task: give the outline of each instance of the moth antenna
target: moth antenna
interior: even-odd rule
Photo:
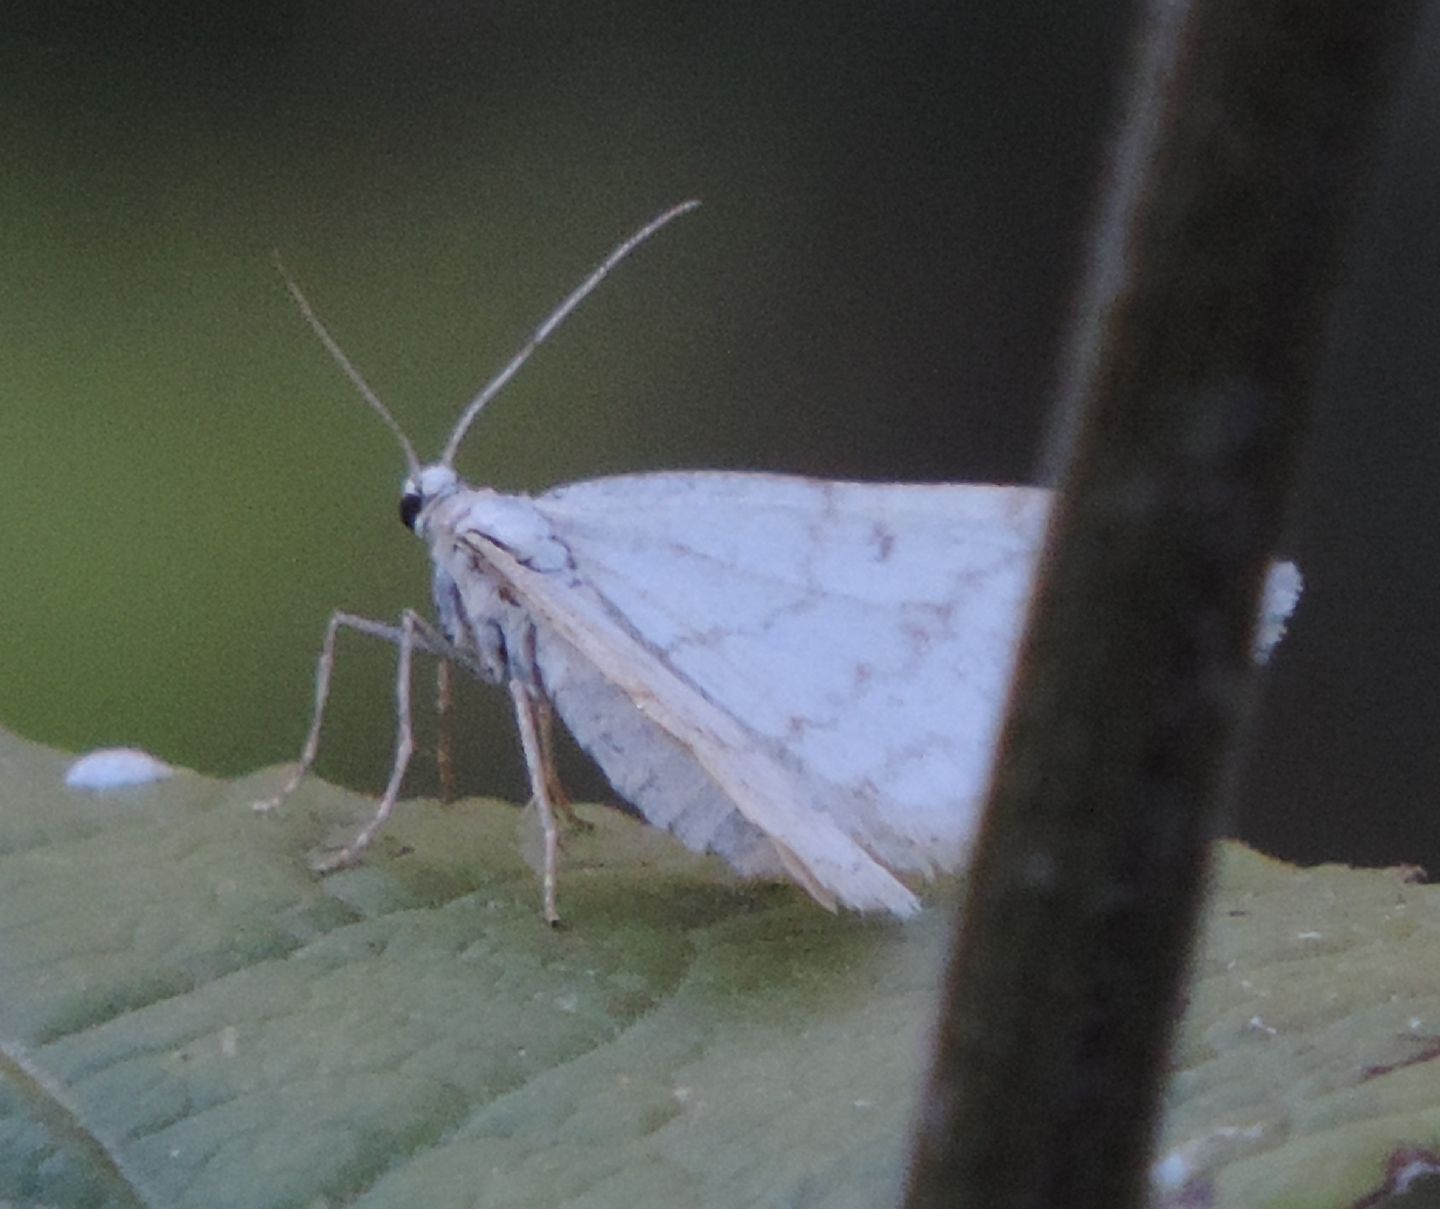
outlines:
[[[415,475],[422,468],[412,444],[393,416],[320,319],[298,285],[289,274],[277,253],[274,258],[277,269],[301,314],[341,370],[362,396],[379,415],[399,441],[410,473]]]
[[[578,306],[622,259],[672,220],[697,208],[700,204],[699,199],[691,199],[670,208],[653,219],[617,246],[593,272],[538,326],[525,344],[504,368],[496,375],[466,407],[442,454],[440,465],[452,466],[460,444],[473,421],[488,403],[514,376],[540,344],[544,342],[567,316]]]

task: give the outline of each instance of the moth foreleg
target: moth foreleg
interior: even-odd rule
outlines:
[[[547,731],[554,724],[545,720],[551,708],[548,701],[519,678],[513,678],[509,686],[516,713],[522,748],[531,785],[532,796],[541,823],[544,847],[543,890],[543,907],[545,920],[553,926],[559,923],[556,896],[558,869],[558,835],[555,819],[555,799],[551,794],[560,788],[551,748],[552,738]],[[565,799],[565,810],[571,810]]]
[[[405,626],[395,626],[337,610],[330,618],[317,663],[313,714],[310,729],[297,766],[280,790],[272,796],[252,803],[255,810],[265,812],[276,809],[296,790],[313,768],[317,757],[321,730],[328,700],[339,632],[348,629],[403,647],[406,641]],[[408,611],[411,646],[448,661],[459,662],[469,669],[471,661],[418,615]]]
[[[411,674],[417,629],[424,623],[412,611],[406,610],[402,615],[397,644],[398,648],[396,683],[396,742],[391,774],[383,795],[370,822],[339,852],[316,861],[312,865],[317,871],[328,872],[352,864],[360,858],[393,811],[414,749],[411,700]]]
[[[260,813],[276,809],[296,790],[313,768],[318,753],[319,741],[325,710],[328,700],[334,663],[337,637],[341,628],[352,628],[365,631],[369,625],[378,624],[357,616],[338,611],[330,617],[317,664],[314,694],[314,707],[310,729],[299,760],[291,775],[276,794],[252,803],[252,808]]]

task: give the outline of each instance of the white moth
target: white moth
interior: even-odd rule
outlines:
[[[564,809],[550,745],[551,706],[625,799],[693,849],[717,853],[744,875],[792,877],[823,905],[910,915],[918,902],[900,876],[954,868],[963,861],[974,832],[1049,505],[1047,490],[1021,486],[865,484],[725,471],[635,474],[572,484],[532,497],[468,486],[452,467],[469,424],[541,342],[618,261],[667,222],[699,204],[690,201],[665,212],[618,247],[562,304],[463,413],[439,461],[427,466],[291,282],[297,304],[343,370],[396,434],[410,467],[400,502],[403,520],[430,546],[440,633],[408,611],[398,628],[337,612],[330,623],[317,680],[317,709],[300,766],[269,808],[293,790],[313,763],[338,629],[351,627],[399,644],[400,750],[375,818],[334,863],[355,859],[393,808],[411,750],[408,677],[412,648],[429,650],[510,691],[545,841],[544,912],[556,920],[557,808]],[[1298,578],[1287,564],[1274,575],[1260,651],[1274,644],[1298,593]]]
[[[64,781],[68,788],[100,793],[161,781],[173,775],[173,768],[149,753],[136,748],[107,748],[92,751],[75,760],[67,770]]]

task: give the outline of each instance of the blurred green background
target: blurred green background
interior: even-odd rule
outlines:
[[[599,290],[473,429],[459,464],[470,479],[520,491],[620,470],[724,466],[876,478],[1023,480],[1031,476],[1061,327],[1132,19],[1126,4],[682,5],[622,0],[593,4],[382,4],[19,6],[0,18],[0,486],[0,724],[68,749],[126,742],[225,775],[295,757],[308,717],[314,658],[333,607],[385,618],[429,601],[425,551],[395,520],[401,456],[296,315],[271,265],[277,250],[426,457],[438,450],[462,404],[614,242],[665,205],[695,195],[706,205],[663,233]],[[1414,241],[1437,197],[1432,132],[1435,92],[1422,65],[1408,86],[1372,231],[1346,296],[1326,414],[1295,529],[1311,592],[1274,674],[1245,825],[1274,851],[1327,856],[1381,800],[1399,808],[1393,834],[1360,843],[1353,856],[1424,861],[1440,834],[1415,839],[1438,769],[1428,747],[1400,759],[1385,745],[1435,703],[1428,673],[1391,699],[1426,650],[1414,579],[1376,590],[1375,570],[1412,564],[1395,524],[1420,509],[1419,496],[1376,491],[1433,446],[1432,280]],[[343,658],[321,772],[355,786],[378,786],[390,759],[392,656],[353,640]],[[503,696],[468,686],[466,787],[521,796],[523,780]],[[1390,669],[1364,639],[1378,630],[1396,648]]]

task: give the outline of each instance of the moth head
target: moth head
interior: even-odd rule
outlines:
[[[407,528],[416,531],[416,523],[422,512],[435,501],[456,491],[460,486],[458,476],[450,466],[439,464],[432,464],[409,474],[403,485],[399,510],[401,519]]]

